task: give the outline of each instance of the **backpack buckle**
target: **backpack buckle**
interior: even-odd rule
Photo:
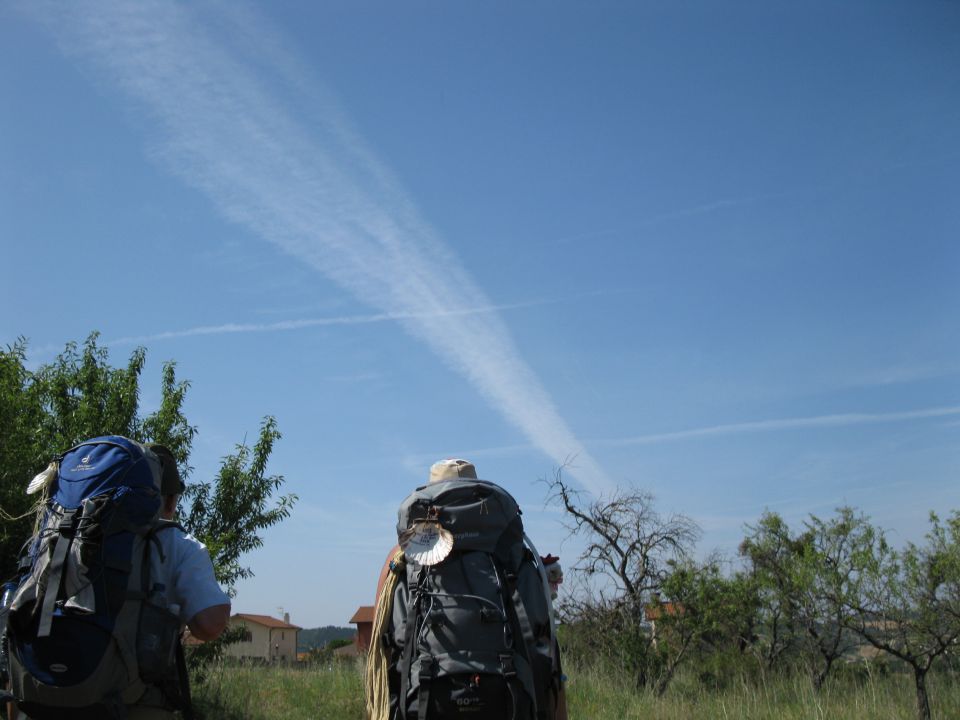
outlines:
[[[514,658],[512,654],[501,654],[499,657],[503,676],[508,679],[515,678],[517,674],[514,662]]]
[[[422,659],[419,674],[419,678],[421,683],[429,681],[433,679],[434,673],[437,663],[436,659],[431,656]]]
[[[70,511],[65,511],[58,524],[57,529],[59,534],[69,537],[73,536],[75,529],[75,522],[76,510],[68,510]]]

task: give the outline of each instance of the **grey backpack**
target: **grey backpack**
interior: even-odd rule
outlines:
[[[539,555],[524,534],[520,509],[509,493],[489,481],[461,479],[434,483],[417,489],[400,505],[397,529],[402,548],[416,527],[439,526],[453,544],[447,555],[437,564],[420,564],[407,552],[406,564],[395,589],[390,620],[383,639],[389,650],[390,713],[392,720],[431,720],[461,718],[480,720],[548,720],[553,717],[559,684],[553,617],[548,585]]]

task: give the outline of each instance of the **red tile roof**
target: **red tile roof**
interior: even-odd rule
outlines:
[[[244,620],[262,625],[269,628],[280,629],[287,629],[300,630],[300,627],[269,616],[243,613],[238,613],[231,616],[231,620],[238,619]]]
[[[683,606],[672,602],[664,602],[657,605],[645,607],[645,618],[649,621],[656,620],[665,615],[669,615],[674,616],[682,614],[685,610]]]
[[[353,623],[370,623],[374,622],[375,616],[375,606],[360,606],[348,622]]]

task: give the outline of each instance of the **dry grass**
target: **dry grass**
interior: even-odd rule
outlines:
[[[606,720],[686,720],[690,719],[757,720],[912,720],[916,717],[915,698],[911,676],[897,673],[879,676],[831,678],[819,693],[814,692],[808,677],[800,675],[735,680],[724,688],[706,688],[692,676],[679,676],[664,697],[658,698],[650,691],[636,691],[621,678],[614,677],[595,668],[573,667],[568,686],[571,719]],[[960,718],[960,690],[955,680],[946,675],[931,679],[931,698],[935,718]]]

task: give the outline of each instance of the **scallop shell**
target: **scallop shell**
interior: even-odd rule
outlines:
[[[35,476],[28,485],[26,490],[26,494],[30,495],[35,493],[48,486],[56,476],[58,471],[58,463],[52,461],[45,470]]]
[[[447,557],[453,548],[454,540],[452,534],[435,521],[417,521],[406,531],[400,539],[400,545],[408,559],[418,564],[428,566],[438,564]]]

